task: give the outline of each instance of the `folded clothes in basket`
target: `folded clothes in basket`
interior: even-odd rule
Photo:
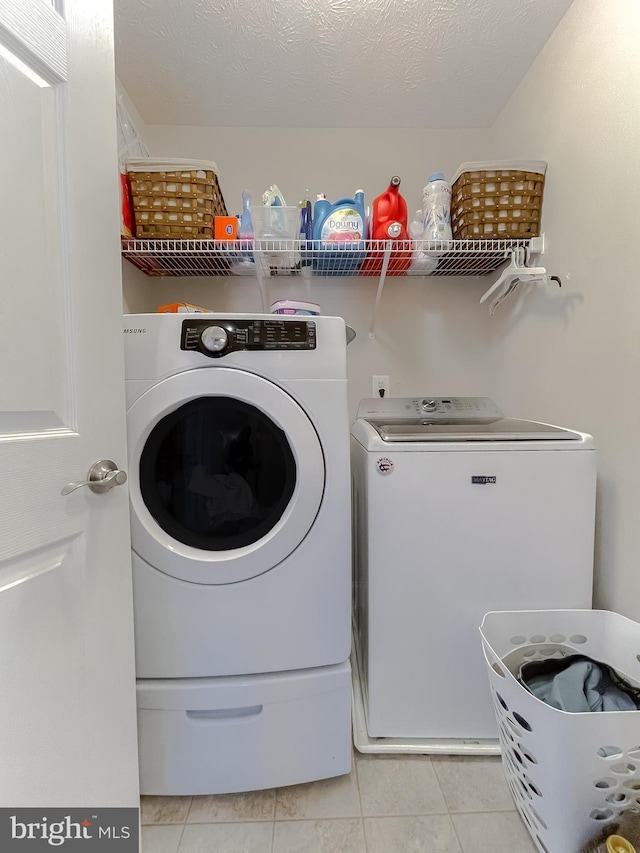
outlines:
[[[517,679],[534,695],[539,699],[559,710],[575,713],[601,711],[639,710],[640,706],[640,688],[629,683],[607,665],[583,655],[569,655],[563,658],[530,661],[521,665]]]

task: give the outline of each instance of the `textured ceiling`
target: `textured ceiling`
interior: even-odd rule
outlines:
[[[573,0],[115,0],[117,73],[147,124],[302,127],[421,127],[438,128],[490,126]]]

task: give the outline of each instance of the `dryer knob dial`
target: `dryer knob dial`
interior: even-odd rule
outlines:
[[[219,326],[209,326],[204,329],[200,338],[202,345],[206,350],[213,352],[219,352],[225,349],[228,343],[228,335],[225,329]]]
[[[422,401],[422,409],[429,412],[436,411],[438,403],[436,399],[426,399]]]

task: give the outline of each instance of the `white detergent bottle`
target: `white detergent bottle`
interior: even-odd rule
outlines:
[[[435,173],[430,175],[423,190],[422,203],[424,225],[423,240],[428,241],[447,241],[452,239],[451,220],[450,210],[451,206],[451,188],[443,173]]]

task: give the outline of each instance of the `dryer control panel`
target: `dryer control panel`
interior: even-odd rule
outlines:
[[[312,350],[316,348],[316,323],[310,320],[254,319],[216,319],[214,315],[207,315],[206,319],[202,318],[184,320],[182,324],[180,346],[182,350],[197,351],[209,357],[218,358],[232,352],[244,351],[295,350]]]

